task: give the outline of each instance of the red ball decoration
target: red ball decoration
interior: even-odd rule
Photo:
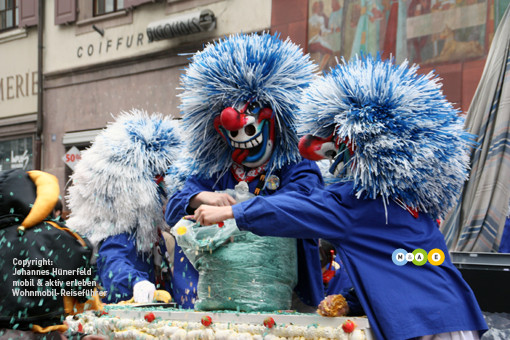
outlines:
[[[154,321],[155,320],[155,316],[152,312],[148,312],[150,313],[147,313],[144,317],[145,320],[150,323]]]
[[[351,320],[347,320],[342,324],[342,328],[345,333],[352,333],[356,327],[356,324],[352,321]]]
[[[98,317],[100,317],[104,315],[108,315],[108,312],[107,312],[103,310],[98,310],[93,313]]]
[[[264,319],[264,323],[263,321],[264,326],[268,328],[272,328],[275,324],[275,322],[273,318],[271,317],[266,317],[268,318]]]
[[[201,321],[202,325],[204,325],[206,327],[210,326],[212,324],[212,320],[210,316],[206,316],[202,317]]]

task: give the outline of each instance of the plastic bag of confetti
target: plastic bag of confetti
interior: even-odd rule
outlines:
[[[292,294],[293,289],[297,282],[297,252],[295,239],[271,237],[261,237],[246,231],[239,231],[234,219],[224,221],[224,224],[204,227],[192,221],[182,220],[175,225],[172,230],[177,242],[193,265],[199,273],[199,277],[195,307],[199,310],[233,310],[246,312],[284,310],[291,308]],[[234,190],[223,191],[232,195],[239,202],[252,198],[254,195],[239,187]]]
[[[209,226],[202,226],[193,221],[182,218],[171,230],[175,237],[178,244],[184,251],[189,260],[193,263],[197,260],[195,259],[205,253],[210,253],[230,240],[231,237],[243,233],[238,229],[234,220],[227,220],[220,226],[217,224]]]
[[[236,236],[245,234],[238,229],[234,219],[230,219],[225,221],[220,224],[216,224],[209,226],[202,226],[193,221],[182,218],[172,229],[172,232],[176,238],[177,243],[184,251],[189,260],[193,263],[196,261],[196,257],[199,256],[205,252],[210,253]],[[247,183],[241,182],[234,190],[228,189],[220,192],[229,194],[238,202],[245,201],[255,196],[248,191]]]

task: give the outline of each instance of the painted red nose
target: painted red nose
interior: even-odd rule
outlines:
[[[221,125],[226,129],[230,131],[236,131],[242,128],[247,122],[247,117],[244,113],[240,113],[232,107],[227,107],[221,112],[220,119]]]

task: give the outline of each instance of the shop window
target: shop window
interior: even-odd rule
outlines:
[[[97,25],[101,29],[123,25],[132,24],[132,15],[134,8],[145,4],[152,3],[157,0],[92,0],[55,0],[59,7],[55,13],[62,13],[67,19],[57,20],[57,15],[55,22],[57,24],[76,22],[77,30],[78,35],[96,30],[92,25]]]
[[[0,31],[3,31],[18,27],[18,0],[0,0]]]
[[[110,13],[116,12],[120,10],[124,9],[124,0],[94,0],[94,4],[93,13],[94,16],[98,16]]]
[[[11,140],[4,140],[0,141],[0,171],[5,170],[13,169],[17,168],[25,170],[33,170],[33,137],[25,137]]]

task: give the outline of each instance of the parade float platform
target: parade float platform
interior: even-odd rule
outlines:
[[[107,305],[103,313],[89,311],[66,319],[71,330],[83,332],[89,334],[99,334],[107,336],[111,339],[282,339],[329,339],[352,340],[374,340],[367,317],[323,317],[317,314],[307,314],[288,311],[249,313],[230,311],[198,311],[161,307],[156,305],[148,306],[129,306]],[[354,323],[354,328],[350,322]]]

